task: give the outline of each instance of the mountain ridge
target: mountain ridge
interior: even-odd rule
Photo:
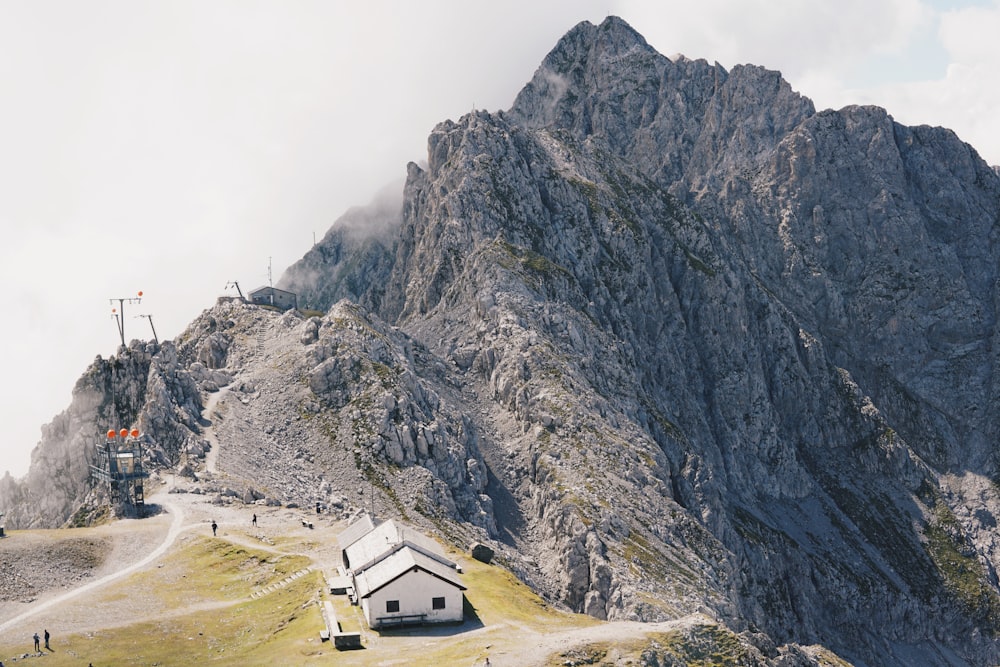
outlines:
[[[774,71],[660,56],[623,20],[611,16],[598,26],[582,22],[560,40],[506,112],[476,111],[433,128],[426,166],[408,165],[401,198],[351,212],[278,281],[323,317],[285,315],[226,301],[201,316],[177,342],[145,349],[169,372],[135,372],[127,411],[164,441],[159,456],[172,466],[198,441],[201,395],[222,385],[239,398],[225,418],[246,453],[294,480],[272,496],[302,502],[314,494],[349,507],[349,486],[366,479],[385,508],[416,513],[455,537],[488,539],[507,548],[512,569],[552,599],[598,618],[656,620],[707,609],[735,630],[761,633],[777,643],[822,644],[859,664],[989,664],[1000,659],[996,521],[1000,506],[996,453],[996,230],[1000,212],[1000,178],[947,129],[899,126],[884,110],[868,106],[818,112]],[[58,512],[82,500],[78,470]],[[232,462],[228,473],[249,480],[253,471]],[[379,234],[357,233],[374,220]]]

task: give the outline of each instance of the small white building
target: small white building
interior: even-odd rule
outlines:
[[[347,528],[341,537],[344,565],[352,578],[356,601],[361,607],[369,626],[374,629],[395,625],[425,623],[460,622],[464,619],[463,608],[465,586],[460,582],[458,565],[446,557],[436,543],[419,533],[389,520],[364,532],[371,523],[367,517]]]

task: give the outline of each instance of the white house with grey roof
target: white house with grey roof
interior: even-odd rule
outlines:
[[[396,625],[422,623],[462,622],[464,593],[466,589],[460,579],[458,565],[446,557],[435,542],[418,532],[400,525],[391,520],[370,528],[371,521],[366,517],[348,527],[340,537],[344,566],[351,576],[357,602],[361,607],[369,626],[374,629]]]

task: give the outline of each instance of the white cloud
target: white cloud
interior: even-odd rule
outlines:
[[[787,79],[795,79],[812,71],[821,70],[845,76],[861,62],[873,55],[902,50],[930,19],[930,11],[918,0],[845,0],[837,3],[794,0],[752,0],[736,3],[726,0],[704,0],[698,3],[669,3],[659,6],[637,0],[623,0],[620,4],[625,14],[632,16],[649,42],[664,53],[682,52],[689,57],[717,61],[728,68],[736,64],[751,63],[781,70]]]
[[[1000,30],[1000,2],[993,2],[991,6],[974,6],[946,11],[936,17],[938,44],[944,53],[947,64],[940,76],[929,76],[921,80],[887,83],[863,89],[846,90],[841,94],[858,102],[873,103],[887,108],[897,121],[909,125],[925,124],[943,126],[955,130],[959,137],[973,146],[990,164],[1000,164],[1000,89],[996,84],[996,73],[1000,67],[1000,52],[992,46],[994,37]]]

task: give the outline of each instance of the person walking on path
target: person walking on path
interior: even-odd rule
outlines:
[[[252,517],[252,524],[255,528],[257,525],[257,515],[254,513]]]
[[[217,524],[214,519],[211,524],[211,527],[213,532],[213,536],[216,536],[217,530]]]
[[[33,637],[34,641],[34,649],[35,653],[40,652],[40,638],[37,632],[35,632]]]
[[[50,639],[50,634],[46,628],[44,631],[44,645],[45,649],[50,650],[51,650],[49,643]]]

